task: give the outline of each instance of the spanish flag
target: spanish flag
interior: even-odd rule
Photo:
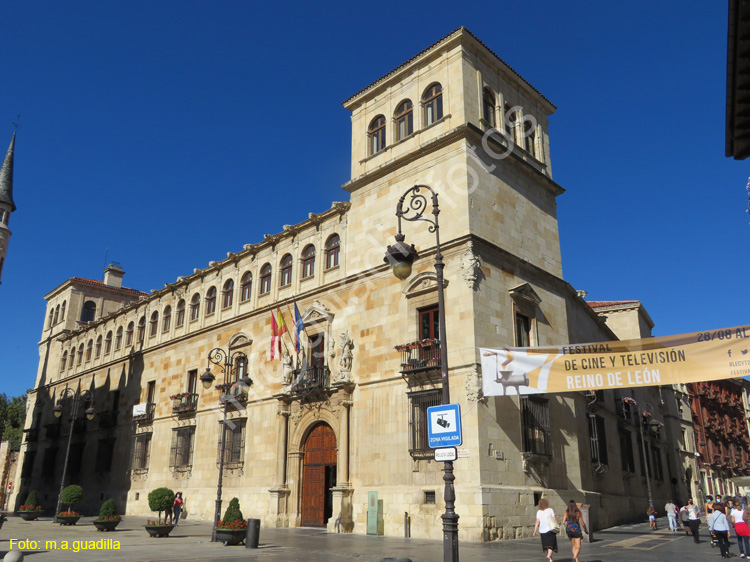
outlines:
[[[284,320],[283,315],[280,311],[279,307],[277,305],[277,318],[278,316],[277,336],[281,337],[284,333],[288,333],[288,331]]]
[[[276,341],[279,335],[278,332],[278,328],[275,316],[271,310],[271,327],[272,331],[271,340],[270,357],[272,361],[275,356]]]

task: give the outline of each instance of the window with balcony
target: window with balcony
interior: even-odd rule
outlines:
[[[192,465],[193,448],[194,446],[195,426],[187,426],[173,429],[172,440],[170,454],[170,468],[177,470],[189,470]]]
[[[235,418],[223,424],[225,444],[224,451],[224,464],[225,468],[231,468],[242,467],[244,460],[245,432],[246,423],[246,419],[242,418]],[[221,452],[221,441],[218,442],[217,463]],[[221,432],[218,438],[221,439]]]
[[[523,452],[539,455],[551,456],[552,452],[551,445],[549,415],[549,407],[548,400],[535,396],[525,396],[520,399],[521,413],[521,420],[522,442]]]

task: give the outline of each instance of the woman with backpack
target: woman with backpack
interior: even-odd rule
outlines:
[[[574,562],[579,562],[578,556],[579,556],[583,534],[582,533],[584,530],[588,535],[588,530],[583,520],[583,516],[575,501],[569,500],[567,509],[564,513],[562,522],[571,543],[573,558]]]

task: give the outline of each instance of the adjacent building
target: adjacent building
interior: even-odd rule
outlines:
[[[122,268],[110,265],[103,282],[74,277],[48,293],[37,377],[30,397],[17,503],[32,489],[39,490],[45,508],[55,504],[69,441],[68,479],[87,489],[85,509],[94,510],[102,497],[113,497],[127,514],[148,514],[147,493],[160,485],[183,491],[188,518],[213,518],[221,439],[224,435],[223,498],[239,497],[243,512],[269,526],[324,526],[333,532],[366,533],[369,509],[379,532],[402,537],[406,521],[412,537],[441,538],[443,471],[427,445],[426,410],[441,400],[441,345],[447,345],[451,399],[462,406],[463,442],[455,468],[460,540],[483,541],[529,536],[541,496],[560,511],[569,498],[590,505],[594,528],[629,520],[646,512],[648,484],[659,503],[674,494],[670,478],[681,478],[661,427],[643,426],[631,407],[631,398],[657,412],[661,394],[657,387],[629,393],[580,392],[555,395],[482,397],[479,347],[555,345],[617,339],[621,328],[563,280],[556,200],[565,190],[552,179],[549,119],[555,106],[468,30],[459,28],[344,101],[352,122],[351,179],[343,185],[348,199],[286,226],[148,294],[122,287]],[[396,204],[410,187],[429,184],[440,196],[440,248],[445,265],[446,326],[440,326],[437,310],[436,237],[427,223],[402,221],[401,230],[421,255],[408,279],[396,280],[382,257],[397,231]],[[216,388],[203,389],[199,378],[207,367],[230,388],[224,399]],[[421,189],[404,200],[414,212],[432,203]],[[292,323],[297,309],[303,325],[298,353]],[[61,395],[78,392],[78,417],[69,420],[75,401]],[[238,382],[247,374],[254,380],[246,396]],[[637,318],[650,329],[651,321],[640,305]],[[88,406],[98,412],[92,422],[82,415]],[[55,419],[52,408],[60,402],[64,415]]]

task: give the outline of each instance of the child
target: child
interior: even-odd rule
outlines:
[[[652,506],[649,506],[647,513],[649,520],[649,525],[652,530],[657,530],[656,519],[656,512]]]

